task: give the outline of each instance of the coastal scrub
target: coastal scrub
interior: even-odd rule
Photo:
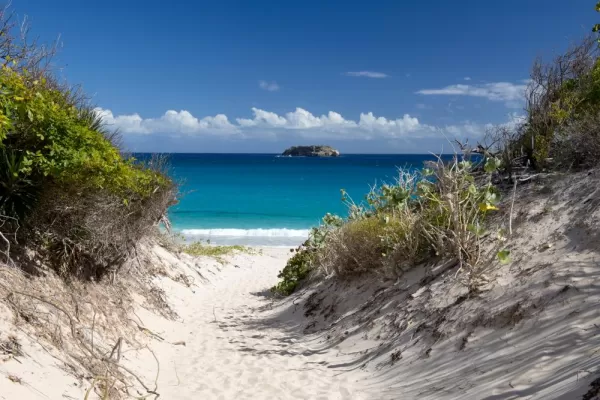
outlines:
[[[36,255],[62,275],[99,278],[110,269],[114,270],[127,258],[134,245],[158,223],[174,200],[176,187],[162,169],[164,163],[156,159],[143,163],[131,157],[124,157],[113,143],[114,134],[105,128],[100,117],[85,99],[75,95],[72,88],[59,84],[48,71],[28,68],[29,62],[7,55],[5,61],[0,67],[0,222],[3,241],[0,251],[7,253],[11,249],[14,256],[24,245],[36,251]]]

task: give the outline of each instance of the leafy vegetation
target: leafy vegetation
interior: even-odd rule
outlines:
[[[343,192],[343,199],[349,205],[349,216],[345,219],[327,214],[320,227],[314,228],[308,240],[291,259],[279,275],[280,281],[272,290],[283,295],[291,294],[300,283],[314,273],[333,274],[342,277],[371,272],[390,274],[397,276],[427,260],[435,258],[454,259],[469,276],[474,276],[480,257],[481,237],[487,233],[484,227],[486,215],[496,210],[499,196],[489,177],[500,165],[499,159],[491,158],[486,161],[484,168],[488,175],[486,181],[477,183],[472,173],[473,164],[468,161],[461,161],[456,158],[449,163],[445,163],[440,160],[429,164],[422,172],[401,172],[397,183],[374,188],[366,197],[366,204],[354,204]],[[502,261],[508,259],[508,250],[501,250]]]
[[[310,251],[306,249],[302,249],[295,254],[287,263],[283,270],[278,275],[280,282],[272,288],[273,292],[283,295],[288,295],[294,292],[302,281],[306,280],[313,269],[313,262]]]
[[[243,253],[251,253],[254,251],[250,248],[245,246],[237,245],[226,246],[220,245],[213,245],[207,244],[200,242],[195,242],[188,244],[184,245],[182,251],[187,254],[194,256],[204,256],[218,258],[236,253],[236,252]]]
[[[511,160],[520,159],[523,165],[539,170],[551,168],[586,168],[597,164],[600,159],[600,132],[597,124],[600,114],[600,63],[598,42],[591,36],[586,38],[549,62],[544,62],[540,59],[536,60],[532,68],[529,84],[525,94],[527,116],[519,123],[498,127],[488,133],[488,139],[481,145],[491,154],[503,154],[504,168],[512,168]]]
[[[41,61],[51,56],[15,39],[7,41],[6,36],[11,34],[4,24],[1,30],[4,40],[0,40],[0,52],[3,62],[0,68],[0,218],[2,222],[2,232],[7,248],[18,249],[25,244],[38,250],[39,254],[63,276],[74,275],[99,278],[108,270],[114,270],[124,260],[135,243],[157,223],[174,199],[175,187],[160,168],[163,163],[146,164],[124,157],[111,141],[115,136],[106,130],[92,106],[74,89],[57,82]]]

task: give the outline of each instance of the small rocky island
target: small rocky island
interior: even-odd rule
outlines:
[[[321,145],[312,145],[310,146],[294,146],[287,149],[283,152],[282,156],[297,157],[337,157],[340,155],[339,151],[329,146]]]

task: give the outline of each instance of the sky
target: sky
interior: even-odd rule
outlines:
[[[291,145],[330,144],[344,153],[436,153],[452,151],[451,140],[457,138],[475,143],[492,124],[513,124],[524,115],[522,97],[534,58],[548,59],[584,37],[600,17],[594,10],[595,0],[507,0],[499,1],[459,0],[331,1],[321,0],[189,1],[119,0],[96,2],[77,0],[12,0],[12,8],[19,18],[28,20],[32,34],[44,42],[59,41],[60,51],[54,62],[57,74],[72,84],[81,84],[107,125],[121,133],[126,150],[145,152],[237,153],[241,152],[278,153]]]

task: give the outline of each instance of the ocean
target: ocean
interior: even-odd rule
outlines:
[[[393,183],[398,174],[398,168],[422,168],[424,160],[434,160],[433,155],[366,155],[350,154],[335,158],[281,157],[274,154],[170,154],[171,175],[182,184],[180,202],[169,210],[169,216],[175,231],[180,233],[188,240],[208,240],[214,244],[266,245],[277,246],[295,246],[305,240],[312,226],[318,225],[322,216],[328,212],[344,216],[348,212],[341,200],[341,189],[345,189],[356,203],[362,201],[372,185]]]

